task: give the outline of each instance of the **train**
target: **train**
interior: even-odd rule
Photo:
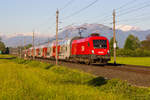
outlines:
[[[60,60],[73,62],[80,63],[91,64],[98,63],[103,64],[107,64],[108,61],[110,61],[110,56],[109,41],[106,37],[102,36],[101,36],[97,33],[92,33],[90,36],[86,37],[74,37],[70,39],[58,40],[57,51],[57,58]],[[56,57],[56,41],[51,41],[53,42],[49,42],[42,45],[35,46],[34,48],[32,47],[28,49],[25,50],[24,53],[26,57],[31,57],[35,56],[35,58],[51,59],[55,59]]]

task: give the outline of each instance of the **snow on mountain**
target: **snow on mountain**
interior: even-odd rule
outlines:
[[[100,33],[101,36],[104,36],[108,38],[109,40],[112,36],[113,38],[113,32],[112,28],[101,24],[95,24],[97,23],[91,24],[86,23],[81,25],[76,26],[71,25],[66,27],[62,30],[59,32],[58,37],[60,39],[70,38],[74,37],[79,36],[78,32],[79,32],[78,28],[81,27],[87,28],[85,29],[87,30],[83,30],[82,35],[83,37],[87,37],[88,36],[92,33]],[[121,26],[125,28],[121,28],[116,29],[116,38],[118,42],[119,47],[123,47],[124,43],[126,39],[129,34],[133,34],[133,35],[138,37],[140,40],[144,40],[147,35],[150,34],[150,30],[139,30],[141,29],[133,26],[125,25],[127,26]],[[3,40],[7,46],[16,46],[22,44],[23,44],[23,40],[25,37],[27,44],[32,43],[32,32],[28,32],[30,33],[22,33],[24,34],[19,33],[13,34],[9,36],[4,35],[2,36],[1,36]],[[40,34],[39,32],[38,37],[35,37],[35,42],[36,44],[41,43],[48,41],[49,38],[51,40],[49,41],[55,40],[55,36],[51,36],[50,38],[49,34]]]
[[[25,33],[21,33],[7,34],[0,34],[1,37],[4,37],[8,39],[10,38],[17,37],[26,37],[31,36],[32,37],[33,36],[33,32],[29,32]],[[35,33],[35,36],[42,37],[50,37],[49,34],[45,34]]]
[[[13,47],[19,46],[24,44],[24,38],[26,42],[26,44],[31,44],[32,42],[32,40],[33,32],[29,32],[27,33],[21,33],[7,34],[9,33],[5,34],[0,34],[0,37],[2,37],[2,41],[4,42],[6,46]],[[45,34],[35,33],[35,44],[43,43],[44,42],[49,41],[47,40],[53,36],[50,36],[50,34]]]
[[[117,28],[115,29],[119,29],[126,32],[127,31],[136,30],[140,31],[141,29],[139,27],[127,25],[119,25],[115,27]]]
[[[87,29],[83,31],[82,34],[83,37],[89,36],[92,33],[100,33],[101,36],[104,36],[108,38],[109,40],[112,36],[113,38],[113,32],[112,28],[101,24],[95,24],[97,23],[92,24],[88,24],[86,23],[81,25],[80,25],[75,28],[72,30],[68,28],[67,30],[67,28],[61,32],[60,32],[58,37],[63,39],[67,37],[71,38],[72,37],[79,36],[78,31],[77,27],[78,28],[79,27],[83,27]],[[140,30],[140,28],[135,27],[132,26],[132,28],[131,26],[129,30],[128,28],[128,32],[126,27],[126,31],[124,31],[120,29],[116,29],[116,38],[118,42],[119,47],[123,47],[124,43],[126,39],[129,34],[133,34],[133,35],[138,37],[140,40],[144,40],[147,35],[150,34],[150,30]],[[56,37],[52,38],[55,39],[55,38]],[[72,26],[74,27],[76,26]]]

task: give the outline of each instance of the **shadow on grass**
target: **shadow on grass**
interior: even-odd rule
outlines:
[[[117,64],[111,63],[106,64],[109,66],[122,66],[126,64],[121,64],[115,63]]]
[[[91,64],[97,67],[101,67],[110,66],[124,66],[126,64],[120,64],[116,63],[118,64],[110,63],[106,63],[108,64]]]
[[[53,64],[51,64],[47,66],[43,69],[45,69],[47,70],[54,66],[56,65]]]
[[[99,86],[103,85],[107,83],[107,80],[103,77],[97,77],[93,79],[88,82],[89,85],[95,86]]]
[[[7,58],[0,58],[1,59],[6,59],[11,60],[12,59],[16,59],[16,57],[11,57]]]

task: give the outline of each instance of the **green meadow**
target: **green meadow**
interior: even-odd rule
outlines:
[[[50,64],[40,62],[36,61],[29,61],[21,59],[15,58],[17,59],[0,59],[0,100],[150,100],[150,88],[145,88],[132,86],[126,82],[117,79],[107,80],[105,78],[101,77],[97,77],[90,74],[86,73],[76,70],[69,69],[65,67],[61,66],[57,66]],[[5,58],[4,55],[3,58]]]
[[[117,63],[122,64],[136,65],[146,66],[150,66],[150,57],[117,57],[116,60]],[[112,56],[110,63],[113,63],[114,59]]]

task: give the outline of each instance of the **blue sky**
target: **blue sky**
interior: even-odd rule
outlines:
[[[150,19],[149,21],[150,15],[150,0],[100,0],[92,6],[73,16],[69,18],[65,19],[64,18],[88,5],[89,4],[95,0],[72,0],[72,2],[69,6],[63,7],[71,0],[0,0],[0,33],[10,34],[18,32],[22,33],[31,32],[34,28],[42,34],[48,34],[52,35],[55,34],[55,13],[57,8],[60,9],[65,8],[62,10],[60,10],[60,16],[59,14],[61,24],[59,24],[60,28],[64,27],[68,25],[72,24],[76,25],[86,23],[95,23],[104,24],[109,26],[113,26],[110,24],[112,21],[112,13],[113,9],[115,9],[119,8],[117,11],[117,21],[121,21],[116,24],[119,25],[123,25],[121,24],[136,26],[140,27],[142,29],[150,29]],[[124,8],[120,8],[121,7],[123,6],[124,4]],[[144,8],[142,8],[144,6],[148,6]],[[125,13],[128,13],[124,15],[121,15]],[[140,8],[141,7],[141,9],[137,9]]]

